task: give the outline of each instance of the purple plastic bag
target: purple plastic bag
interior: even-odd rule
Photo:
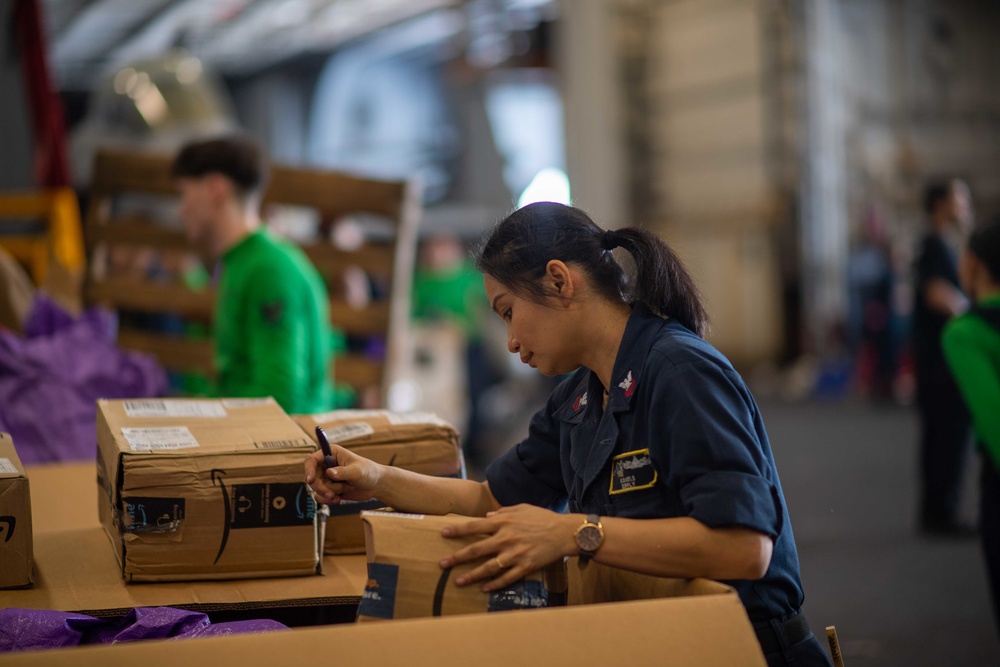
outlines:
[[[0,610],[0,652],[6,652],[155,639],[177,639],[234,634],[251,634],[287,629],[285,625],[269,619],[241,621],[212,624],[206,614],[167,607],[136,607],[121,619],[104,620],[80,614],[54,611],[11,608]]]
[[[9,432],[24,464],[66,460],[93,460],[96,456],[96,399],[101,398],[139,398],[161,396],[166,392],[167,382],[165,371],[152,357],[119,349],[115,344],[116,319],[108,310],[89,308],[78,318],[73,317],[42,293],[38,293],[24,327],[25,337],[0,329],[0,430]]]

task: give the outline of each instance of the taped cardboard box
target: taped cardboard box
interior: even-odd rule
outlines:
[[[29,483],[27,475],[14,447],[10,434],[0,432],[0,588],[23,588],[33,584],[33,543]]]
[[[454,426],[431,413],[423,412],[402,413],[385,410],[338,410],[314,415],[294,415],[293,419],[318,446],[315,431],[317,426],[322,427],[331,443],[336,443],[359,455],[381,464],[394,466],[418,473],[436,476],[465,478],[465,466],[458,433]],[[325,541],[325,554],[333,555],[365,553],[365,533],[360,517],[361,511],[384,507],[377,499],[359,503],[343,503],[329,508],[330,516],[327,521]]]
[[[327,651],[340,664],[373,667],[438,667],[457,664],[481,667],[504,667],[538,665],[549,667],[613,666],[644,667],[680,666],[687,667],[766,667],[752,632],[736,623],[739,602],[713,596],[695,596],[678,600],[666,599],[542,609],[530,613],[466,615],[393,621],[390,632],[382,623],[341,624],[251,635],[220,636],[194,640],[132,642],[0,655],[0,665],[24,667],[78,667],[89,664],[104,667],[154,667],[238,665],[301,665],[315,663],[317,651]]]
[[[277,403],[269,399],[183,400],[98,400],[98,510],[102,525],[112,541],[125,582],[247,578],[316,574],[320,567],[315,506],[303,479],[303,460],[315,448]]]
[[[364,511],[361,516],[365,529],[368,570],[368,581],[358,609],[358,621],[424,617],[537,608],[564,605],[566,586],[565,571],[562,563],[535,572],[505,589],[490,593],[483,593],[478,585],[459,587],[454,583],[456,578],[482,564],[486,559],[466,563],[451,569],[442,570],[439,564],[442,558],[483,538],[475,536],[451,539],[442,537],[441,530],[446,526],[464,523],[474,519],[458,515],[436,516],[398,513],[386,511]]]

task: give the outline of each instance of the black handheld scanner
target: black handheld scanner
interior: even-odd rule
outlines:
[[[324,462],[327,469],[336,467],[336,462],[332,454],[330,444],[325,432],[322,427],[316,425],[316,435],[324,455]]]

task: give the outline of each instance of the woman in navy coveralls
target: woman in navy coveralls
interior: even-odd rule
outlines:
[[[676,255],[655,234],[636,228],[603,231],[581,210],[555,203],[535,203],[518,210],[492,229],[477,257],[491,307],[507,324],[509,350],[547,376],[573,373],[555,389],[545,406],[532,419],[527,437],[486,469],[487,482],[429,477],[374,463],[335,446],[336,467],[325,469],[320,451],[306,460],[306,480],[323,503],[376,498],[398,510],[434,514],[454,513],[484,518],[445,531],[446,536],[481,534],[488,536],[443,560],[442,568],[485,557],[490,559],[456,582],[464,586],[481,580],[484,592],[502,589],[529,573],[567,556],[591,557],[605,565],[657,576],[713,578],[735,587],[745,605],[770,666],[831,664],[800,612],[803,597],[794,538],[766,432],[756,402],[727,360],[701,337],[707,319],[696,288]],[[628,251],[636,265],[631,278],[612,255],[616,247]]]

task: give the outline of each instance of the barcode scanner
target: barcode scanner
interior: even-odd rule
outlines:
[[[329,441],[325,432],[321,426],[316,426],[316,435],[324,455],[324,462],[327,469],[336,467],[336,462],[332,454],[332,453]]]

